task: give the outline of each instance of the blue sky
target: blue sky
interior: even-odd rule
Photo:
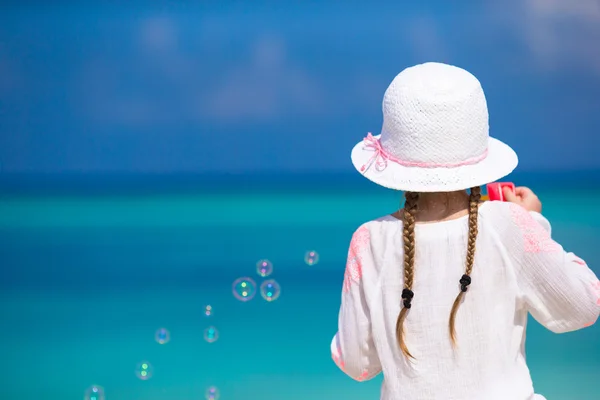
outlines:
[[[225,1],[192,6],[183,2],[168,7],[159,3],[110,6],[92,2],[42,7],[36,3],[7,7],[0,15],[0,166],[4,172],[58,173],[83,172],[171,173],[176,172],[335,172],[350,171],[349,151],[368,131],[377,132],[381,125],[381,99],[387,85],[404,67],[427,61],[448,62],[468,69],[480,79],[488,96],[492,134],[513,146],[519,152],[522,170],[599,169],[600,93],[600,4],[595,0],[580,0],[571,4],[557,0],[510,0],[502,2],[428,2],[424,5],[387,5],[352,2],[288,3],[284,7],[265,2],[244,3]]]

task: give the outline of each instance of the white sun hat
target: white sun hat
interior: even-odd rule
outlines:
[[[425,63],[406,69],[396,76],[386,91],[383,100],[383,126],[380,135],[374,136],[369,133],[365,139],[353,148],[351,156],[354,167],[368,179],[382,186],[392,189],[416,192],[445,192],[465,189],[493,182],[509,174],[516,168],[518,161],[516,153],[506,144],[489,136],[489,119],[486,99],[480,83],[471,73],[457,67],[439,63]]]

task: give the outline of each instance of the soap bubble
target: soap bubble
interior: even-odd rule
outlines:
[[[92,385],[85,391],[84,400],[105,400],[105,394],[104,390],[105,389],[100,386],[96,385]]]
[[[269,276],[273,271],[273,267],[272,263],[268,260],[264,259],[257,262],[257,272],[262,278]]]
[[[255,296],[256,292],[256,283],[251,278],[247,277],[242,277],[233,282],[233,293],[236,298],[241,301],[245,302],[251,300]]]
[[[210,305],[206,305],[204,309],[204,312],[205,316],[209,317],[212,316],[213,312],[212,306]]]
[[[219,332],[218,331],[214,326],[209,326],[211,327],[206,328],[204,332],[204,339],[209,343],[213,343],[218,340],[219,336]]]
[[[281,290],[280,285],[276,281],[271,279],[272,280],[267,280],[262,283],[260,289],[262,297],[269,302],[274,301],[279,298]]]
[[[220,396],[220,392],[218,388],[213,386],[211,386],[206,390],[206,394],[205,395],[206,400],[219,400]]]
[[[153,374],[153,369],[152,365],[148,362],[147,361],[143,361],[139,363],[138,363],[135,370],[135,373],[138,378],[142,380],[147,380],[151,378]]]
[[[170,340],[170,333],[167,329],[163,328],[161,328],[156,331],[155,335],[155,339],[157,343],[161,344],[165,344],[169,342]]]
[[[305,262],[310,266],[316,265],[319,261],[319,254],[315,251],[307,251],[304,258]]]

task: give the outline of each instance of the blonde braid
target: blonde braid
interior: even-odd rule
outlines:
[[[455,321],[458,308],[468,289],[468,287],[471,283],[471,274],[473,270],[476,246],[476,241],[478,233],[478,212],[481,195],[480,187],[471,188],[469,202],[469,231],[466,262],[466,271],[460,280],[461,289],[453,305],[449,321],[449,327],[450,335],[453,347],[456,347],[456,340]]]
[[[417,211],[418,193],[410,192],[405,192],[405,198],[406,198],[403,215],[403,231],[404,253],[404,288],[402,292],[403,306],[398,318],[396,326],[397,340],[400,348],[402,352],[406,357],[414,359],[407,347],[404,338],[404,332],[403,327],[407,312],[411,307],[411,302],[414,295],[412,289],[414,277],[415,241],[415,216]]]

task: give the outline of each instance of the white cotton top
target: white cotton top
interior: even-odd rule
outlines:
[[[346,374],[358,381],[368,380],[384,372],[381,400],[519,400],[544,399],[535,394],[525,356],[525,338],[528,313],[549,330],[558,333],[573,331],[594,324],[600,313],[600,282],[582,259],[566,251],[550,237],[550,224],[541,214],[528,212],[515,204],[487,201],[480,206],[475,258],[471,284],[458,311],[456,319],[457,349],[452,348],[448,325],[452,305],[459,292],[459,280],[465,272],[468,231],[468,216],[448,221],[415,225],[414,297],[404,325],[406,344],[416,360],[409,362],[400,351],[396,339],[396,322],[401,308],[403,284],[403,223],[391,215],[364,224],[353,235],[348,256],[339,317],[339,330],[331,344],[332,358]]]

